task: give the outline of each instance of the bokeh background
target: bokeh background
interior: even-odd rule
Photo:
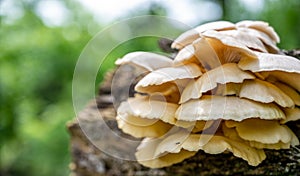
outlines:
[[[70,161],[69,146],[69,139],[66,127],[66,122],[73,119],[75,115],[72,104],[72,78],[76,62],[83,48],[95,34],[116,21],[140,15],[158,15],[171,17],[193,27],[208,21],[223,20],[229,20],[235,22],[246,19],[261,20],[269,22],[279,34],[281,38],[280,48],[287,49],[293,49],[300,48],[300,0],[187,0],[183,1],[169,0],[162,1],[158,0],[132,0],[128,1],[116,0],[0,0],[0,175],[11,176],[19,175],[28,176],[69,175],[68,165]],[[141,38],[120,48],[118,53],[111,55],[112,58],[118,58],[129,51],[142,50],[159,50],[155,43],[158,38]],[[101,82],[105,71],[114,67],[113,59],[110,59],[102,68],[97,79],[96,86]],[[112,33],[111,38],[120,37],[123,35]],[[98,50],[101,52],[101,45]]]

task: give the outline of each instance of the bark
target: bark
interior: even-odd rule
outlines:
[[[101,129],[105,125],[109,126],[114,132],[128,138],[132,138],[124,134],[118,129],[115,117],[116,112],[112,100],[116,101],[116,107],[122,101],[128,98],[128,90],[123,90],[123,87],[130,87],[129,92],[129,97],[134,94],[133,88],[134,82],[131,86],[130,79],[135,77],[141,71],[129,66],[119,68],[117,72],[112,71],[107,74],[105,80],[101,85],[99,91],[99,95],[96,100],[92,100],[80,114],[72,121],[67,124],[68,129],[71,137],[70,141],[72,160],[70,164],[71,175],[78,176],[122,175],[258,175],[295,175],[299,174],[300,168],[300,145],[286,150],[266,150],[267,159],[265,160],[257,167],[249,166],[246,161],[236,157],[229,153],[214,155],[207,154],[201,151],[194,156],[182,162],[169,167],[158,169],[150,169],[142,166],[137,162],[118,159],[108,155],[96,147],[95,142],[103,142],[103,138],[99,137],[97,130]],[[300,139],[300,121],[287,124],[294,132]],[[299,50],[285,51],[285,53],[299,58]],[[126,148],[128,146],[120,144],[116,144],[116,150],[120,147]],[[111,84],[114,83],[114,95],[111,94]],[[106,142],[111,143],[116,141],[110,141],[108,136]],[[128,148],[129,152],[136,149]],[[99,118],[101,118],[105,121],[99,121]],[[85,133],[82,132],[82,128],[85,129]],[[85,134],[88,134],[88,139]],[[101,117],[99,115],[101,111]]]

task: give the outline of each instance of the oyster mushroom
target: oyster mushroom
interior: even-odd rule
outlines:
[[[238,134],[241,138],[248,141],[252,141],[259,142],[265,144],[275,144],[279,142],[281,142],[286,143],[291,142],[292,139],[294,134],[290,131],[288,127],[279,123],[279,121],[264,120],[262,119],[253,118],[251,119],[246,119],[240,122],[231,121],[230,125],[227,126],[231,127],[235,127]]]
[[[195,64],[191,63],[189,64],[177,67],[168,67],[156,70],[150,73],[140,80],[134,89],[138,91],[142,89],[142,87],[145,87],[153,85],[160,85],[164,83],[178,80],[187,79],[192,79],[200,76],[202,73],[200,70],[199,66]]]
[[[227,21],[217,21],[215,22],[207,23],[187,31],[182,34],[176,39],[174,41],[171,46],[172,48],[181,49],[185,46],[189,45],[190,44],[195,40],[199,38],[201,34],[202,33],[208,30],[223,30],[234,29],[235,27],[236,26],[232,23]]]
[[[217,87],[217,83],[221,84],[230,83],[240,83],[244,81],[246,79],[253,79],[256,77],[250,73],[242,71],[243,70],[239,69],[235,63],[227,63],[209,71],[203,74],[201,77],[194,81],[191,81],[186,87],[183,91],[182,95],[181,96],[180,103],[183,103],[191,99],[196,99],[201,97],[203,93],[213,89]]]
[[[156,139],[150,138],[145,138],[140,145],[137,150],[136,157],[139,162],[145,166],[153,168],[157,168],[164,167],[177,163],[196,154],[197,151],[202,150],[206,153],[213,154],[219,154],[228,151],[232,152],[236,156],[241,158],[247,161],[250,165],[257,166],[260,162],[266,158],[264,151],[260,149],[256,149],[247,144],[246,142],[233,140],[230,139],[221,135],[209,136],[211,138],[206,144],[202,145],[199,142],[202,137],[206,137],[209,135],[192,134],[186,133],[182,131],[179,131],[166,137]]]
[[[234,127],[234,126],[230,121],[226,121],[222,126],[222,128],[224,135],[225,136],[231,139],[239,141],[242,141],[249,144],[252,147],[259,149],[275,149],[277,150],[282,149],[286,149],[290,148],[291,145],[296,145],[297,141],[297,137],[292,133],[292,138],[290,142],[286,143],[285,143],[281,141],[278,142],[273,144],[268,144],[255,141],[248,141],[241,138]],[[230,127],[230,128],[226,126],[226,125],[229,125]],[[227,124],[225,125],[225,123]]]
[[[219,119],[230,120],[241,121],[245,119],[256,117],[263,119],[268,119],[272,120],[277,119],[286,119],[285,115],[279,107],[274,104],[269,104],[257,102],[245,99],[241,99],[237,97],[232,97],[214,96],[206,95],[201,97],[201,99],[191,100],[185,103],[181,104],[177,110],[175,115],[178,120],[192,121],[197,120],[215,120]]]
[[[276,71],[291,72],[300,74],[300,61],[294,57],[282,55],[266,53],[255,52],[258,58],[257,59],[249,58],[243,58],[238,64],[239,67],[244,70],[249,70],[253,72],[272,71]]]
[[[174,102],[178,102],[180,97],[180,93],[186,85],[188,81],[194,78],[198,77],[203,74],[200,70],[199,66],[195,65],[197,64],[190,64],[177,67],[168,67],[160,69],[158,69],[148,74],[138,82],[138,84],[134,87],[137,92],[150,94],[151,95],[157,94],[157,93],[162,95],[166,97],[167,101]]]
[[[175,113],[179,105],[176,104],[158,100],[155,99],[155,96],[152,100],[150,97],[143,96],[128,99],[126,102],[122,102],[120,106],[117,111],[117,121],[120,129],[121,129],[126,133],[130,134],[135,137],[149,137],[160,136],[168,131],[173,126],[185,128],[196,131],[201,131],[211,126],[211,124],[203,121],[192,122],[186,121],[180,121],[175,118]],[[153,133],[150,131],[153,130]]]
[[[273,82],[281,82],[286,84],[292,88],[295,89],[300,92],[300,74],[298,73],[293,73],[282,71],[268,71],[264,72],[260,72],[263,77],[268,81]]]
[[[288,122],[290,121],[293,121],[300,120],[300,108],[285,108],[284,111],[286,115],[286,116],[287,117],[279,122],[283,124]]]
[[[175,58],[174,60],[174,64],[176,65],[180,65],[188,63],[197,63],[197,64],[202,66],[203,69],[208,70],[212,69],[221,65],[221,63],[217,54],[208,41],[203,37],[201,37],[193,42],[192,44],[185,47],[181,50],[179,52]]]
[[[268,35],[274,42],[279,43],[280,41],[280,39],[278,35],[274,30],[268,23],[261,21],[254,21],[247,20],[236,23],[237,28],[238,27],[242,27],[255,29],[264,33]]]
[[[169,58],[165,56],[149,52],[146,52],[139,51],[135,52],[132,52],[128,54],[127,54],[120,59],[116,60],[115,64],[117,65],[132,64],[143,68],[149,71],[152,71],[161,68],[168,67],[172,65],[172,60]]]
[[[226,53],[226,47],[231,47],[237,50],[237,52],[244,53],[247,57],[252,58],[256,58],[256,57],[255,53],[251,50],[244,44],[245,42],[242,43],[241,40],[243,39],[240,39],[238,40],[233,37],[229,35],[227,35],[221,32],[213,31],[215,30],[211,30],[203,33],[203,36],[210,38],[216,39],[221,42],[221,43],[226,46],[221,46],[219,43],[218,45],[222,47],[225,52],[223,53]],[[230,61],[233,62],[237,62],[234,60]],[[225,57],[222,57],[218,56],[223,59]],[[235,52],[234,54],[236,54]]]
[[[117,115],[116,119],[118,123],[118,127],[125,133],[129,134],[137,138],[148,137],[158,137],[162,136],[168,132],[172,127],[170,124],[165,123],[160,120],[154,119],[140,118],[142,117],[135,116],[128,114],[123,114],[121,115]]]
[[[239,30],[234,30],[220,31],[219,33],[223,35],[224,34],[234,38],[237,41],[242,44],[251,49],[258,50],[258,51],[267,53],[268,52],[263,43],[260,39],[259,37],[253,37],[253,35],[251,33],[245,32],[242,30],[237,29]]]
[[[274,85],[266,81],[264,81],[257,79],[253,79],[255,80],[245,80],[242,84],[239,93],[238,92],[239,97],[243,98],[247,98],[256,101],[264,103],[268,103],[275,102],[279,105],[283,107],[294,107],[294,101],[286,94],[280,89]]]
[[[140,96],[142,97],[136,97],[128,99],[126,102],[121,103],[121,104],[117,111],[118,114],[129,114],[131,115],[149,119],[158,119],[170,124],[175,124],[176,120],[175,117],[175,113],[178,107],[178,105],[177,104],[165,102],[166,101],[153,100],[148,97]]]
[[[159,157],[154,155],[157,151],[158,146],[162,141],[162,139],[159,139],[145,138],[138,147],[135,155],[138,162],[143,165],[147,167],[154,168],[160,168],[170,166],[176,163],[178,163],[184,160],[193,156],[198,152],[195,151],[189,151],[182,149],[179,152],[175,153],[168,153]],[[171,151],[174,148],[170,148]]]
[[[276,82],[272,83],[280,89],[293,100],[295,105],[300,106],[300,95],[296,90],[285,84],[278,82]]]
[[[249,145],[245,142],[241,141],[232,140],[226,137],[219,135],[215,135],[210,139],[208,143],[203,146],[198,145],[196,145],[200,143],[198,142],[203,135],[192,134],[184,144],[186,144],[182,147],[188,150],[195,149],[200,149],[204,151],[205,153],[214,154],[219,154],[228,151],[232,152],[234,156],[241,158],[247,161],[249,165],[256,166],[262,162],[266,157],[266,156],[263,150],[254,148]]]
[[[249,28],[246,28],[242,27],[237,29],[240,31],[242,31],[249,34],[250,35],[254,36],[262,41],[265,46],[265,48],[269,51],[267,52],[274,53],[279,53],[279,49],[276,45],[276,42],[271,39],[270,36],[269,36],[265,33],[261,31]]]
[[[300,112],[299,108],[300,102],[300,61],[295,58],[281,54],[276,45],[279,41],[279,37],[271,26],[267,23],[259,21],[242,21],[236,24],[222,21],[201,25],[182,34],[173,42],[172,47],[180,50],[174,60],[164,56],[143,52],[136,52],[129,54],[118,60],[116,64],[132,64],[144,68],[147,72],[135,87],[137,94],[121,104],[117,111],[117,120],[119,128],[132,136],[141,138],[145,137],[137,149],[136,156],[138,162],[145,166],[153,168],[166,167],[179,162],[194,155],[200,150],[210,154],[217,154],[229,151],[235,156],[246,160],[249,165],[256,166],[264,160],[266,156],[263,149],[286,149],[299,144],[299,140],[285,123],[300,119]]]

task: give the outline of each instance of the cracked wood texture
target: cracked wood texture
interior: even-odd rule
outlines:
[[[109,155],[100,150],[96,146],[94,141],[103,142],[96,131],[105,125],[109,126],[115,133],[125,137],[130,138],[130,136],[124,134],[118,129],[115,117],[116,112],[112,102],[115,101],[115,106],[126,99],[134,94],[133,87],[135,83],[134,78],[140,74],[140,70],[130,66],[126,66],[107,73],[104,82],[100,85],[99,94],[97,98],[89,103],[84,110],[78,114],[77,118],[68,123],[67,127],[70,134],[70,147],[72,160],[69,166],[71,171],[71,176],[91,176],[114,175],[296,175],[300,174],[300,145],[287,150],[265,150],[267,157],[258,167],[249,166],[247,162],[239,158],[235,157],[230,153],[226,153],[215,155],[207,154],[201,151],[192,157],[172,166],[159,169],[154,169],[146,168],[134,161],[122,160]],[[300,121],[286,124],[294,131],[298,138],[300,138]],[[300,54],[300,50],[294,50],[290,51],[283,51],[287,54],[299,58]],[[111,89],[112,81],[115,92],[111,95]],[[126,148],[126,145],[116,144],[116,146]],[[129,87],[129,90],[124,90],[123,87]],[[128,148],[128,152],[136,149]],[[81,127],[85,129],[85,133],[82,132]],[[93,138],[94,144],[89,140]],[[100,111],[102,118],[98,115]],[[104,121],[99,121],[100,117]],[[88,134],[88,139],[85,134]],[[107,136],[107,141],[110,139]]]

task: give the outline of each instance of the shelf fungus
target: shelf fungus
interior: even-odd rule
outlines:
[[[260,21],[242,21],[235,24],[225,21],[220,21],[201,25],[184,33],[174,40],[171,46],[179,51],[174,58],[148,52],[136,52],[130,53],[115,61],[117,65],[129,64],[142,68],[146,72],[134,87],[136,94],[120,104],[117,110],[117,118],[118,126],[123,132],[138,138],[143,138],[136,152],[136,158],[139,163],[150,168],[166,167],[180,162],[193,156],[200,150],[210,154],[219,154],[225,152],[230,152],[235,156],[247,161],[249,165],[258,166],[266,157],[263,149],[286,149],[299,144],[298,138],[286,124],[287,122],[292,123],[300,119],[300,60],[282,54],[276,45],[280,41],[278,35],[268,23]]]

